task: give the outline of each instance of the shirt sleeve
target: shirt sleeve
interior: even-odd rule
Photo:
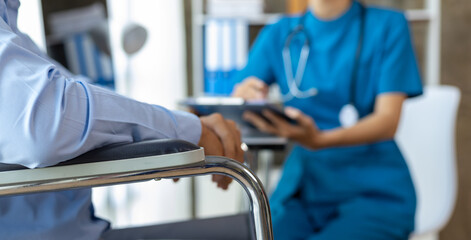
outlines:
[[[21,38],[12,31],[6,22],[0,19],[0,162],[14,164],[19,164],[30,168],[50,166],[77,156],[91,150],[108,144],[133,142],[151,139],[162,139],[175,138],[185,140],[196,144],[200,138],[201,130],[201,123],[197,117],[188,113],[176,111],[170,111],[162,107],[143,103],[121,96],[111,91],[91,85],[80,79],[61,72],[62,68],[46,57],[34,53],[22,45]]]
[[[382,56],[382,63],[380,71],[378,89],[378,94],[390,92],[401,92],[407,94],[408,97],[413,97],[422,94],[422,84],[412,43],[411,36],[407,20],[403,14],[397,14],[390,23],[389,30],[385,38]]]
[[[265,26],[257,37],[249,53],[247,64],[244,69],[240,71],[237,75],[236,81],[240,82],[247,78],[253,76],[258,78],[264,81],[265,83],[270,84],[275,81],[275,76],[270,59],[271,52],[270,49],[272,45],[273,31],[273,27],[269,25]]]

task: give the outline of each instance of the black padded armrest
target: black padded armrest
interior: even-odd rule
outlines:
[[[58,165],[69,165],[81,163],[86,163],[106,161],[127,159],[160,155],[190,151],[199,149],[200,147],[186,141],[174,139],[162,139],[158,140],[154,140],[123,144],[118,144],[107,146],[93,150],[73,159],[61,163]]]
[[[159,140],[152,140],[132,143],[120,144],[116,144],[107,146],[93,150],[70,160],[68,160],[57,165],[58,166],[62,166],[86,163],[109,161],[144,157],[168,154],[190,151],[199,149],[200,147],[186,141],[174,139],[161,139]],[[24,166],[11,164],[4,164],[0,163],[0,171],[5,171],[26,169]]]

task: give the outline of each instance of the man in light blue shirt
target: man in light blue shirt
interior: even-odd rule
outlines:
[[[0,0],[0,163],[18,164],[31,168],[50,166],[75,157],[96,148],[115,143],[135,142],[150,139],[181,139],[205,147],[206,154],[223,154],[231,158],[241,160],[243,155],[240,149],[240,137],[233,122],[225,121],[219,114],[200,119],[189,113],[168,110],[164,108],[135,101],[116,94],[108,90],[87,84],[87,78],[73,76],[70,72],[40,51],[30,38],[20,32],[16,26],[18,8],[20,4],[18,0]],[[77,190],[0,198],[0,239],[98,239],[108,227],[108,223],[94,217],[90,189]],[[231,180],[221,177],[215,177],[219,187],[226,188]]]

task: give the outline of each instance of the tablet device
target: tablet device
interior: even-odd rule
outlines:
[[[283,111],[282,107],[278,104],[266,101],[246,101],[240,98],[224,97],[203,97],[201,98],[191,98],[182,102],[182,104],[192,108],[200,115],[208,115],[214,113],[220,113],[226,118],[235,121],[240,126],[242,131],[244,131],[244,127],[255,129],[255,127],[243,119],[242,116],[245,111],[250,111],[269,121],[262,113],[265,110],[269,110],[280,117],[291,123],[295,123],[295,121],[287,116]]]

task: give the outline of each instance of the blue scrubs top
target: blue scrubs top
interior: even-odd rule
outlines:
[[[339,114],[341,108],[350,102],[353,69],[360,33],[360,24],[364,23],[363,42],[356,82],[354,102],[361,118],[373,113],[376,97],[384,93],[399,92],[411,97],[422,94],[422,85],[411,41],[408,23],[403,14],[395,11],[372,7],[364,8],[364,18],[362,18],[362,6],[355,0],[350,9],[339,18],[327,21],[319,19],[309,11],[303,16],[284,17],[279,22],[265,27],[261,32],[251,50],[247,66],[238,74],[239,80],[252,76],[262,79],[268,84],[277,83],[282,93],[287,95],[288,89],[282,54],[286,40],[290,33],[303,22],[306,34],[296,34],[290,43],[292,71],[296,72],[302,46],[308,36],[310,44],[310,52],[300,90],[306,90],[313,87],[318,89],[318,95],[303,99],[295,98],[283,104],[295,107],[312,117],[321,131],[340,127]],[[391,140],[382,142],[349,147],[338,147],[315,151],[296,146],[286,161],[282,177],[278,186],[271,199],[273,215],[295,194],[299,196],[314,209],[310,215],[317,219],[321,227],[329,221],[329,213],[316,210],[320,205],[324,209],[328,209],[327,205],[335,207],[359,197],[365,197],[381,203],[391,203],[387,209],[394,209],[392,216],[399,217],[409,231],[413,230],[415,206],[415,194],[407,166],[395,142]],[[387,215],[384,205],[380,205],[383,210],[373,209]]]

